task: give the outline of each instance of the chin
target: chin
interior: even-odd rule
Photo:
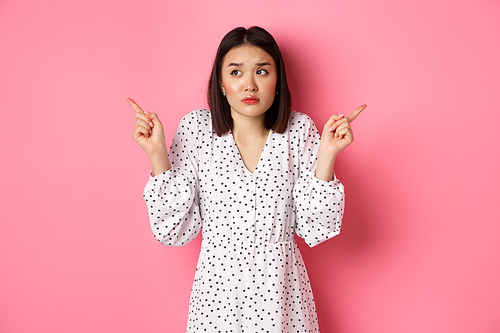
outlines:
[[[270,106],[264,109],[262,106],[258,105],[246,105],[244,106],[239,108],[235,108],[231,107],[231,114],[235,113],[239,114],[243,116],[254,117],[261,116],[266,113]]]

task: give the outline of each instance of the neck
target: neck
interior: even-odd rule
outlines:
[[[253,117],[248,117],[232,113],[233,121],[233,127],[232,131],[234,136],[241,139],[248,140],[252,140],[263,137],[267,137],[269,130],[265,128],[264,123],[265,114]]]

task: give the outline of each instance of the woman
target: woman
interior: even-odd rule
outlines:
[[[133,100],[127,100],[136,111],[135,139],[149,156],[153,171],[144,193],[153,232],[162,244],[179,246],[191,241],[203,229],[203,240],[191,295],[187,332],[319,332],[313,296],[303,261],[293,237],[295,232],[312,246],[339,234],[344,205],[343,185],[335,178],[333,170],[337,154],[354,140],[350,123],[367,105],[361,106],[349,116],[333,115],[326,124],[321,139],[311,119],[306,115],[290,110],[290,98],[282,56],[273,37],[261,27],[233,29],[223,39],[216,54],[208,90],[209,110],[196,110],[182,118],[168,154],[166,148],[162,125],[157,115],[143,112]]]

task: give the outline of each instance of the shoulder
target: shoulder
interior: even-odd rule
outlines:
[[[202,123],[211,122],[211,115],[210,110],[206,109],[198,109],[190,112],[183,117],[181,121],[182,122],[193,123],[191,122]]]
[[[289,121],[288,127],[288,131],[291,132],[307,132],[311,130],[312,129],[316,129],[314,122],[309,116],[304,113],[292,110]]]
[[[195,130],[204,132],[207,131],[211,131],[211,115],[210,110],[206,109],[198,109],[192,111],[184,116],[180,122],[179,127],[189,129],[194,132]]]

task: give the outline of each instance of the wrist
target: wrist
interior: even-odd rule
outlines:
[[[170,170],[171,166],[168,156],[168,153],[166,149],[159,149],[150,155],[148,155],[151,165],[153,171],[153,175],[155,176],[164,172]]]
[[[150,160],[155,159],[164,158],[165,156],[168,157],[168,151],[166,147],[159,147],[153,152],[152,153],[148,153],[148,156]]]
[[[333,180],[334,176],[334,168],[336,157],[337,154],[333,155],[328,154],[330,155],[319,154],[318,159],[318,161],[315,173],[316,178],[323,181],[329,181]]]

